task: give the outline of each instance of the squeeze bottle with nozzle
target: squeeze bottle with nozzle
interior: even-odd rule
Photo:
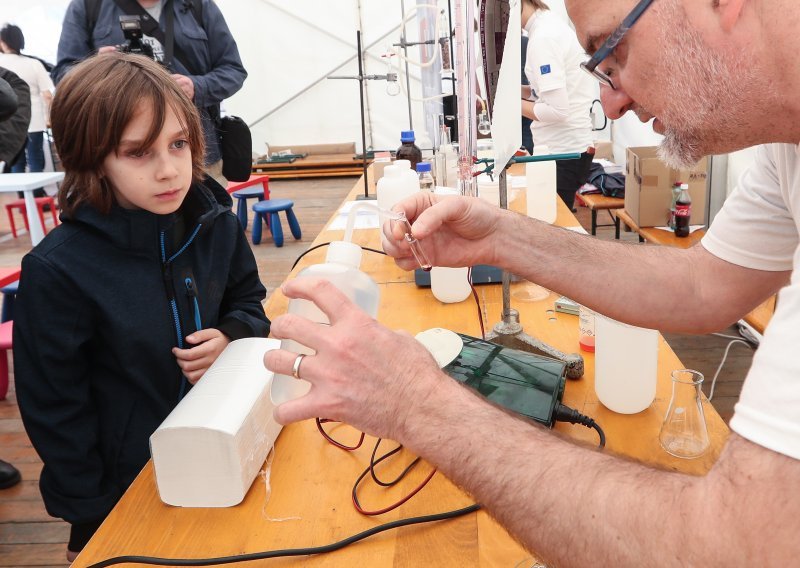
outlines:
[[[301,270],[294,278],[321,278],[329,281],[349,299],[372,318],[376,318],[379,306],[380,294],[378,286],[368,275],[359,269],[363,252],[360,246],[351,242],[352,228],[358,210],[361,204],[357,204],[351,210],[348,220],[348,228],[343,241],[335,241],[330,243],[324,263],[312,265]],[[310,387],[310,383],[289,376],[276,374],[272,386],[272,398],[275,405],[299,397],[306,393]],[[330,325],[328,318],[313,302],[303,299],[291,299],[288,305],[288,313],[298,315],[322,325]],[[281,348],[295,353],[314,354],[313,350],[292,340],[282,340]],[[365,206],[375,207],[365,202]],[[299,374],[302,376],[302,366]]]

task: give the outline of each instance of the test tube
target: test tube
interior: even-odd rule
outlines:
[[[419,242],[413,235],[411,225],[404,213],[391,211],[387,213],[392,221],[403,224],[404,236],[405,240],[409,245],[411,251],[416,261],[424,271],[431,271],[432,265],[428,260]]]

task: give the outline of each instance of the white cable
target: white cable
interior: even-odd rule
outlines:
[[[714,332],[710,334],[710,335],[733,340],[739,340],[743,338],[740,336],[734,336],[716,332]]]
[[[716,371],[712,380],[710,388],[708,398],[707,396],[708,402],[712,400],[714,394],[715,384],[719,374],[722,368],[725,363],[728,356],[729,351],[733,344],[737,343],[741,343],[751,348],[753,347],[746,341],[744,339],[734,338],[728,344],[726,348],[722,359]],[[723,335],[715,333],[711,335]]]
[[[410,8],[406,13],[401,21],[401,30],[402,36],[405,40],[406,34],[406,22],[421,9],[433,9],[437,16],[434,28],[434,37],[438,43],[439,27],[439,18],[438,20],[439,7],[434,4],[419,4]],[[433,54],[428,62],[420,62],[412,60],[401,53],[402,49],[399,49],[397,54],[400,59],[416,66],[423,68],[433,65],[439,56],[439,49],[434,47]],[[437,42],[432,45],[437,46]]]

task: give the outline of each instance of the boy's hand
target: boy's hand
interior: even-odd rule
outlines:
[[[211,365],[230,342],[229,338],[216,328],[208,328],[193,333],[185,338],[188,343],[196,346],[186,349],[173,348],[173,352],[184,375],[191,384],[195,384]]]

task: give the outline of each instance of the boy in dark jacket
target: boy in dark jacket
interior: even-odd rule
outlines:
[[[40,484],[47,511],[72,523],[67,559],[79,552],[148,460],[148,438],[232,339],[267,335],[270,327],[261,304],[265,296],[253,255],[223,190],[211,179],[202,180],[203,136],[197,110],[160,65],[139,55],[103,54],[78,64],[59,86],[51,111],[53,134],[67,174],[58,194],[63,223],[23,259],[14,330],[14,352],[18,399],[25,427],[44,464]]]

